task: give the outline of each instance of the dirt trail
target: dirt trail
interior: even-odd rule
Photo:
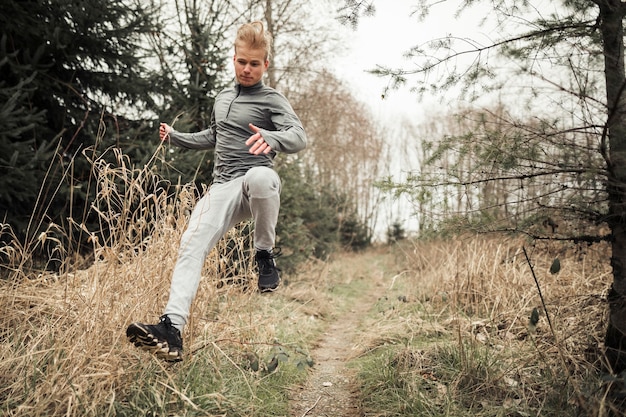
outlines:
[[[360,298],[355,302],[352,311],[332,315],[333,319],[321,339],[317,341],[316,346],[311,352],[315,364],[306,385],[295,389],[291,396],[291,417],[356,417],[361,416],[357,398],[357,386],[352,371],[347,368],[347,362],[355,356],[360,350],[360,335],[359,331],[361,323],[380,295],[381,285],[380,280],[368,277],[368,288]]]

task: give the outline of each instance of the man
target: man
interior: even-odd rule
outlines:
[[[158,325],[132,323],[127,329],[127,337],[135,346],[147,350],[168,361],[181,361],[183,351],[181,334],[187,321],[191,305],[198,287],[205,258],[229,229],[246,218],[253,218],[255,226],[254,235],[255,257],[259,272],[258,287],[261,292],[273,292],[279,285],[280,277],[274,261],[273,249],[280,202],[280,179],[272,167],[276,152],[295,153],[306,147],[306,136],[301,123],[285,97],[273,89],[264,85],[262,79],[269,65],[272,38],[260,22],[253,22],[239,27],[234,45],[235,86],[224,90],[216,98],[209,128],[197,133],[181,133],[164,123],[160,124],[160,138],[181,147],[195,149],[215,149],[214,179],[207,194],[199,200],[189,220],[188,226],[182,237],[177,262],[173,272],[168,303]]]

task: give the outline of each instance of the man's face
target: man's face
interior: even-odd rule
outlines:
[[[265,59],[265,51],[262,49],[252,49],[246,46],[240,46],[242,45],[236,47],[236,51],[234,57],[234,63],[236,79],[243,86],[248,87],[257,84],[263,76],[269,65],[269,61]]]

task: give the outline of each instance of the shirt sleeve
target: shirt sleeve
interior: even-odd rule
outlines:
[[[270,116],[272,124],[276,127],[276,131],[261,129],[261,133],[266,143],[271,147],[273,151],[288,153],[296,153],[304,149],[307,144],[307,139],[306,134],[301,122],[286,98],[280,94],[276,93],[272,100],[272,110]]]
[[[216,131],[215,114],[212,112],[210,124],[209,128],[198,132],[190,133],[182,133],[172,128],[169,134],[170,140],[171,143],[182,148],[191,149],[211,149],[215,148],[216,140]]]

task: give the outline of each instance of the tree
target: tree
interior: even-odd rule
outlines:
[[[535,102],[547,97],[552,111],[532,113],[532,106],[525,107],[526,115],[520,118],[493,112],[472,119],[482,127],[456,148],[449,140],[433,152],[433,160],[450,162],[449,155],[464,149],[463,159],[453,157],[454,167],[465,176],[447,176],[435,184],[432,178],[416,175],[411,183],[400,185],[410,188],[441,184],[468,189],[479,185],[518,182],[516,203],[523,201],[534,202],[535,210],[557,216],[569,216],[591,224],[606,224],[609,234],[596,227],[593,235],[581,234],[577,228],[558,235],[543,236],[534,232],[536,238],[568,239],[581,242],[610,241],[613,281],[609,297],[610,316],[605,341],[606,355],[610,369],[617,374],[626,370],[626,112],[623,21],[626,13],[626,3],[615,0],[585,0],[563,1],[561,6],[543,13],[530,2],[510,0],[483,2],[468,0],[461,2],[460,11],[480,3],[487,3],[493,10],[500,28],[517,28],[517,32],[500,32],[501,38],[487,45],[451,36],[414,47],[408,54],[420,65],[410,69],[377,68],[374,72],[391,77],[397,86],[414,81],[412,88],[421,93],[448,88],[461,83],[464,95],[474,98],[491,91],[503,92],[510,88],[511,80],[520,80],[521,86],[531,86],[526,97]],[[481,135],[485,138],[500,138],[499,146],[476,148],[469,144]],[[346,2],[350,16],[358,16],[368,2]],[[481,164],[485,175],[474,176],[476,165],[472,165],[472,171],[463,168],[463,160]],[[418,8],[424,17],[430,11],[428,2],[417,1]],[[502,68],[516,68],[514,73],[501,77]],[[492,163],[498,172],[486,170],[486,163]],[[432,82],[437,69],[445,75]],[[534,19],[523,13],[537,10]],[[523,95],[516,95],[516,105],[520,106]],[[499,206],[511,206],[505,202],[492,201]],[[514,148],[514,143],[524,143],[522,148]],[[534,213],[526,211],[523,216],[531,217]],[[497,60],[489,52],[499,52]],[[541,188],[531,186],[541,180]],[[492,195],[485,185],[482,192]],[[461,58],[470,55],[472,59],[465,61]],[[503,125],[509,129],[503,136]],[[528,225],[519,224],[520,231]],[[479,146],[488,144],[484,139]]]
[[[306,94],[299,95],[295,105],[302,109],[300,115],[306,127],[311,142],[307,151],[303,156],[307,172],[311,174],[311,180],[345,196],[345,204],[336,206],[341,219],[348,220],[357,212],[361,223],[368,226],[371,232],[375,228],[376,212],[380,198],[379,191],[372,186],[381,177],[387,150],[382,132],[374,122],[368,109],[363,103],[358,102],[350,91],[342,82],[329,72],[323,72],[314,80]]]
[[[321,13],[327,9],[333,2],[328,0],[313,2],[305,0],[258,0],[250,2],[249,11],[258,18],[262,16],[268,30],[272,35],[274,39],[272,50],[272,60],[267,72],[267,84],[279,90],[289,97],[305,90],[307,85],[326,67],[328,61],[338,50],[340,41],[333,31],[333,26],[328,24]]]
[[[369,117],[368,111],[339,80],[325,69],[327,61],[336,52],[339,41],[332,33],[332,25],[318,17],[318,13],[313,13],[316,8],[325,9],[331,2],[312,2],[301,0],[262,0],[254,3],[249,9],[263,16],[268,31],[272,33],[274,40],[271,63],[267,75],[267,83],[287,95],[304,125],[309,141],[306,151],[296,157],[304,163],[296,165],[302,169],[303,181],[314,187],[309,191],[325,204],[332,200],[337,225],[331,227],[325,211],[302,210],[305,224],[323,224],[323,231],[333,229],[336,236],[330,241],[339,241],[347,247],[356,248],[370,242],[376,216],[377,196],[371,186],[380,170],[382,158],[378,152],[384,152],[381,137]],[[311,231],[320,247],[324,239],[329,239],[328,234]],[[365,150],[358,142],[368,140],[370,147],[379,151],[373,153]],[[315,212],[320,214],[320,219],[315,218]],[[315,251],[321,254],[327,249]]]
[[[25,73],[23,78],[13,85],[9,85],[5,82],[0,83],[0,126],[0,147],[5,150],[0,157],[0,208],[3,219],[12,218],[12,212],[23,213],[29,213],[32,209],[32,198],[37,194],[37,184],[39,179],[36,174],[40,164],[44,163],[46,155],[54,151],[54,142],[36,146],[32,133],[38,125],[43,125],[45,118],[45,111],[32,107],[29,102],[34,89],[33,85],[36,72],[31,68],[32,74]],[[6,43],[7,37],[3,36],[0,47],[2,55],[6,57]],[[8,60],[1,60],[0,65],[0,71],[5,72],[5,67],[12,65]]]
[[[624,93],[626,84],[626,77],[624,65],[624,39],[623,20],[626,13],[626,5],[620,1],[593,1],[599,8],[598,18],[601,32],[604,58],[607,102],[607,116],[600,151],[606,162],[607,176],[608,211],[605,218],[611,232],[611,263],[614,281],[609,295],[610,317],[605,341],[609,363],[616,374],[626,370],[626,97]]]
[[[0,217],[11,225],[18,236],[30,239],[53,221],[68,230],[67,218],[82,213],[89,204],[89,191],[92,166],[81,157],[83,152],[94,153],[109,146],[132,141],[145,127],[142,117],[155,110],[154,87],[142,44],[146,34],[158,30],[151,17],[154,10],[145,2],[117,0],[107,2],[58,0],[21,1],[3,0],[0,21],[0,94],[4,99],[1,118],[0,141],[3,147],[0,169]],[[109,128],[111,133],[105,139],[102,132]]]
[[[151,48],[158,60],[167,88],[167,94],[163,98],[163,110],[159,116],[162,121],[170,124],[180,131],[198,131],[206,129],[209,125],[215,97],[232,79],[229,62],[232,45],[231,33],[240,18],[233,1],[227,0],[178,0],[169,7],[163,8],[160,15],[164,29],[151,37]],[[172,147],[166,147],[161,155],[159,173],[172,182],[193,182],[208,184],[212,181],[213,162],[213,151],[188,150]]]

